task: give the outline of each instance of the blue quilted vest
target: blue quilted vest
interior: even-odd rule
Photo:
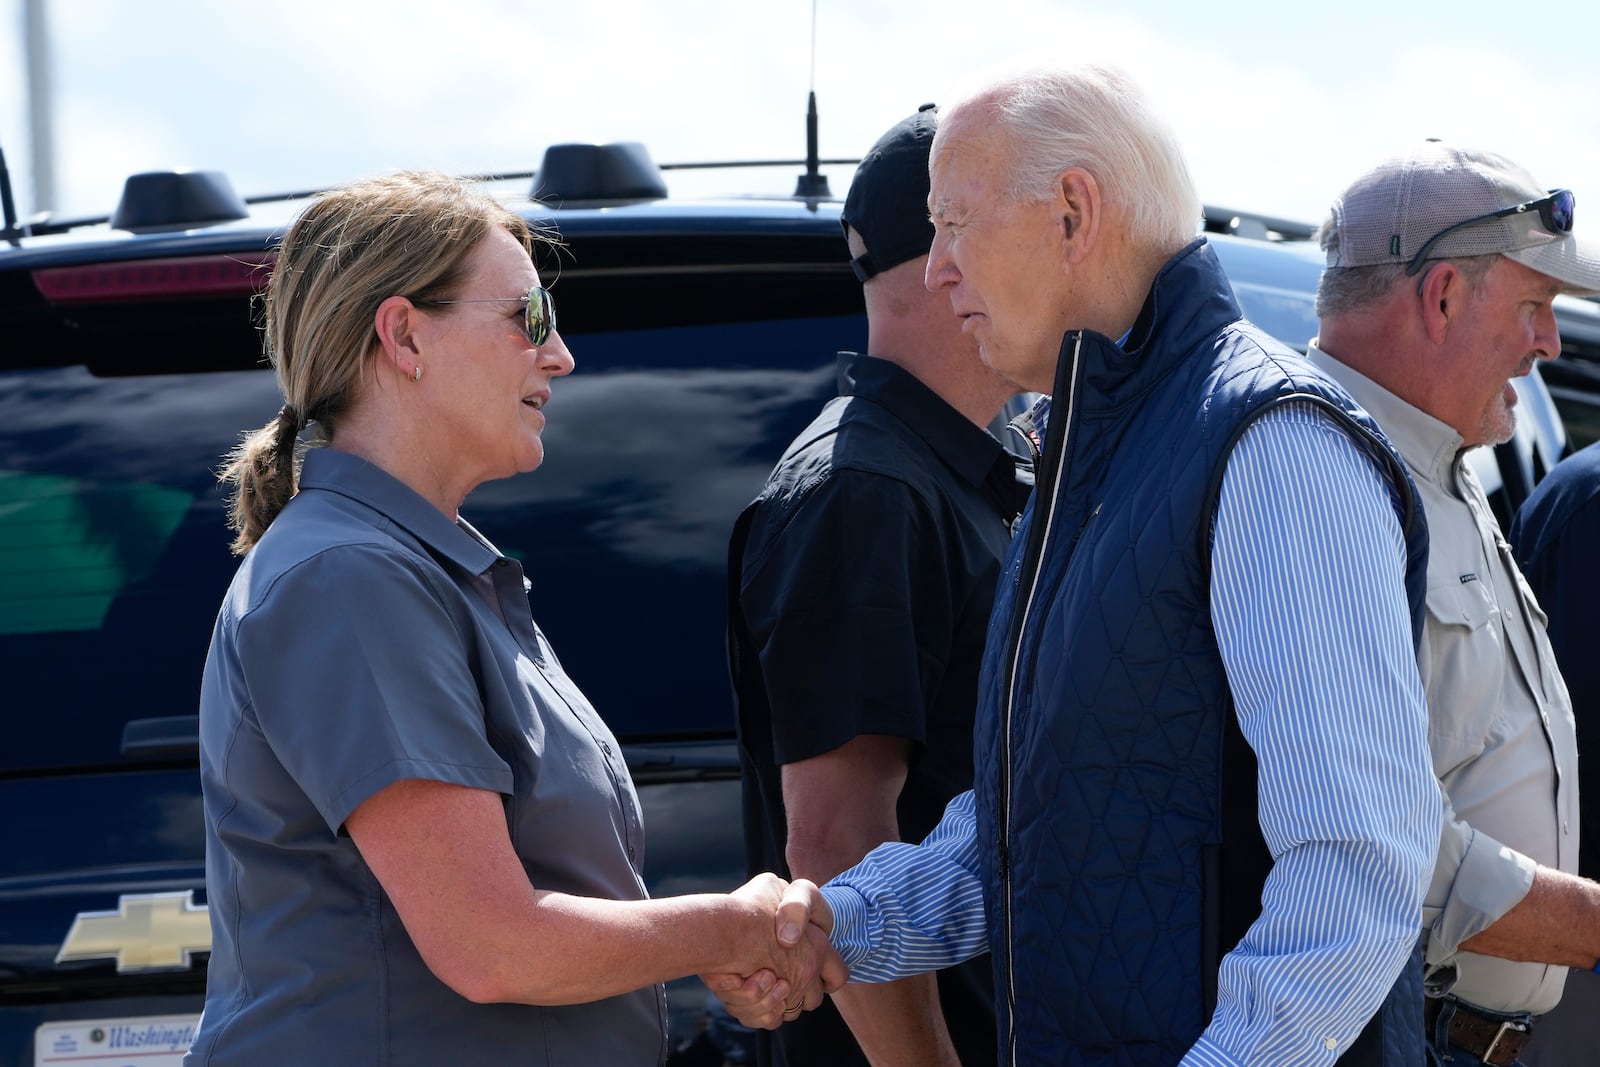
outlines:
[[[1035,495],[1005,565],[989,630],[976,736],[978,840],[987,842],[984,877],[1003,1063],[1171,1067],[1203,1032],[1214,1006],[1216,965],[1255,918],[1270,861],[1256,819],[1254,757],[1239,733],[1209,612],[1210,524],[1226,458],[1242,431],[1265,410],[1292,397],[1321,404],[1390,470],[1393,496],[1410,548],[1408,587],[1416,632],[1420,633],[1426,560],[1426,525],[1403,465],[1372,422],[1343,391],[1285,346],[1245,322],[1211,249],[1199,239],[1166,264],[1123,350],[1098,334],[1072,333],[1064,341]],[[1377,1018],[1341,1062],[1394,1066],[1423,1063],[1420,961],[1415,957]]]

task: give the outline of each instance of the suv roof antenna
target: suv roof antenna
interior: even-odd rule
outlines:
[[[832,197],[827,177],[819,172],[818,121],[815,88],[816,31],[817,11],[817,0],[813,0],[811,52],[810,89],[808,94],[806,171],[798,179],[794,196],[807,198]]]
[[[21,236],[25,235],[25,231],[19,228],[13,197],[13,191],[9,171],[6,165],[3,150],[0,150],[0,211],[3,211],[3,227],[0,227],[0,239],[16,244]]]

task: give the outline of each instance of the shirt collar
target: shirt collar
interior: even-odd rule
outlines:
[[[879,405],[915,432],[949,468],[973,485],[981,488],[999,460],[1010,456],[990,433],[972,423],[913,375],[890,360],[841,351],[839,373],[841,395],[861,397]]]
[[[1307,351],[1311,362],[1345,388],[1362,408],[1368,412],[1412,468],[1436,484],[1447,486],[1453,484],[1452,471],[1465,440],[1454,428],[1412,405],[1374,381],[1321,350],[1313,343]]]
[[[300,490],[320,490],[336,493],[367,506],[406,530],[425,547],[472,574],[483,574],[499,557],[495,549],[463,521],[459,524],[452,521],[412,489],[382,469],[350,453],[327,447],[318,447],[307,450],[299,481]]]

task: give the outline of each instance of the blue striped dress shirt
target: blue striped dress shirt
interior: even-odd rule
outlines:
[[[1292,403],[1265,414],[1245,432],[1228,461],[1219,501],[1212,557],[1211,614],[1243,733],[1258,756],[1260,825],[1275,862],[1263,890],[1263,913],[1219,967],[1217,1008],[1207,1029],[1181,1063],[1185,1065],[1329,1064],[1345,1051],[1391,987],[1420,935],[1420,909],[1436,855],[1443,807],[1426,745],[1426,712],[1404,586],[1404,541],[1383,474],[1343,430],[1310,404]],[[973,794],[953,799],[939,827],[921,844],[882,844],[822,890],[835,914],[834,940],[856,981],[883,981],[950,965],[987,949]]]

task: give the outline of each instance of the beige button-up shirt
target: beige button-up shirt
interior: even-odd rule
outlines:
[[[1429,740],[1434,767],[1447,798],[1439,858],[1424,906],[1429,981],[1449,986],[1450,968],[1455,968],[1454,996],[1492,1011],[1544,1013],[1559,1002],[1567,968],[1510,961],[1460,950],[1460,943],[1491,925],[1527,894],[1537,865],[1577,872],[1579,823],[1576,739],[1570,701],[1546,635],[1546,619],[1518,568],[1461,447],[1463,439],[1455,430],[1314,347],[1312,361],[1337,380],[1376,419],[1407,464],[1424,505],[1430,537],[1425,635],[1418,657],[1429,706]]]

